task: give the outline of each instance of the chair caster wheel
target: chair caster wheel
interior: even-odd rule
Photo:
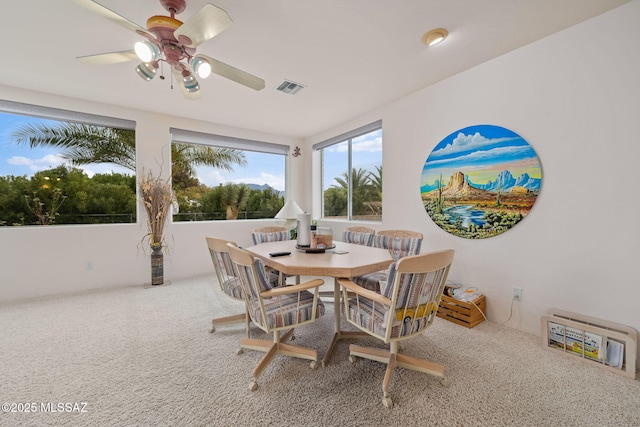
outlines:
[[[236,354],[238,355],[242,355],[244,352],[245,351],[241,348],[237,350]]]
[[[318,363],[316,361],[312,361],[310,364],[310,368],[313,370],[317,368],[318,367]]]
[[[290,340],[290,341],[294,341],[295,339],[295,335],[291,335]]]
[[[448,378],[444,378],[440,380],[441,385],[448,388],[451,384],[450,380],[446,379]]]
[[[216,332],[215,326],[214,328],[213,325],[209,332],[210,333],[212,334]]]
[[[249,390],[252,391],[256,391],[258,388],[258,384],[254,381],[252,381],[249,386]]]
[[[351,363],[355,363],[357,359],[357,357],[356,356],[350,355],[349,358],[348,358]]]
[[[382,399],[382,402],[384,407],[388,408],[392,408],[393,406],[393,402],[390,398],[386,397]]]

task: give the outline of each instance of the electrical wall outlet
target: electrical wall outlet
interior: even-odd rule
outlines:
[[[518,301],[522,301],[522,288],[518,287],[512,287],[512,293],[513,299]]]

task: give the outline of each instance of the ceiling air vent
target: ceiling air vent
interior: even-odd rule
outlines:
[[[304,85],[290,81],[286,80],[285,80],[275,89],[277,90],[291,95],[295,94],[305,87]]]

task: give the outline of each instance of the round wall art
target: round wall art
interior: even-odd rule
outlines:
[[[542,171],[540,162],[533,148],[521,137],[513,131],[494,125],[475,125],[454,132],[442,140],[433,150],[426,160],[422,171],[420,188],[423,204],[430,218],[441,228],[451,234],[468,239],[480,239],[496,236],[512,228],[526,217],[534,205],[541,187]]]

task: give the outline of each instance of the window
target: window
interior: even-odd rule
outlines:
[[[290,146],[176,129],[171,129],[172,137],[172,172],[173,186],[176,198],[173,221],[228,220],[243,219],[273,218],[284,204],[286,162]]]
[[[0,214],[0,225],[7,226],[69,224],[136,223],[135,123],[131,121],[0,100]]]
[[[321,154],[322,214],[323,218],[336,218],[354,220],[382,221],[382,124],[380,120],[347,133],[316,144],[312,147]]]

